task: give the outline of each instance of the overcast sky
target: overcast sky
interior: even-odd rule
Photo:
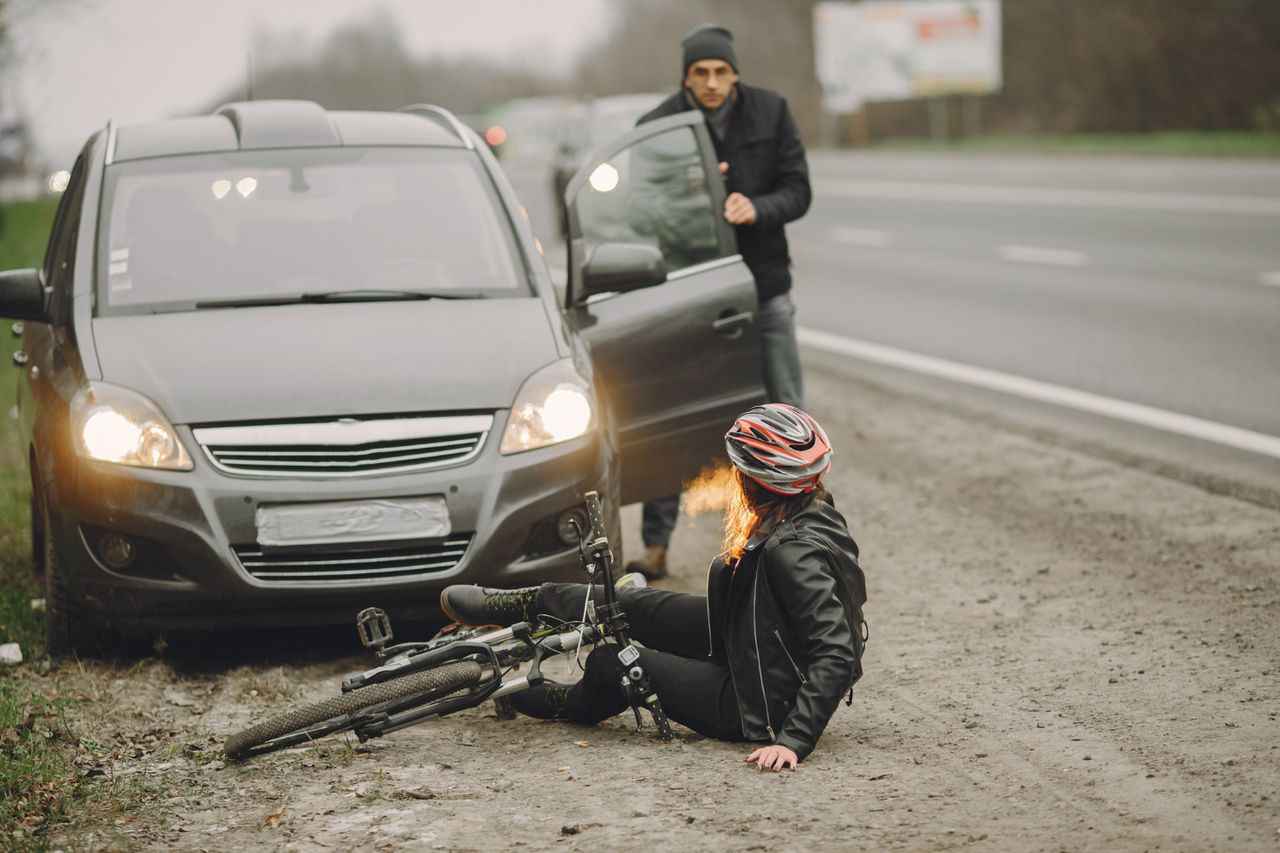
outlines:
[[[12,36],[20,57],[16,75],[9,69],[3,82],[6,97],[20,99],[33,126],[40,151],[56,165],[67,166],[87,136],[111,118],[124,123],[187,111],[244,78],[247,52],[254,29],[296,34],[298,42],[318,42],[337,25],[352,18],[364,18],[381,6],[403,23],[406,45],[419,54],[474,54],[516,62],[524,60],[546,71],[568,70],[578,51],[606,32],[611,19],[610,0],[214,0],[11,0]]]

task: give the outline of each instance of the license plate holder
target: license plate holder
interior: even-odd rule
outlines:
[[[261,505],[255,511],[258,544],[264,548],[284,548],[336,544],[438,539],[448,536],[452,530],[447,504],[442,496],[372,499],[308,503]]]

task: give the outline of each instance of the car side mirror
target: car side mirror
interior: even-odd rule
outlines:
[[[606,293],[620,293],[654,286],[666,282],[667,272],[665,260],[660,250],[651,245],[626,243],[604,243],[595,247],[590,253],[582,270],[582,284],[584,296]]]
[[[20,320],[30,320],[48,323],[45,292],[42,273],[34,267],[0,272],[0,316]]]

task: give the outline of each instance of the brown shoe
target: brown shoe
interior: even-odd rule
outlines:
[[[667,546],[657,545],[646,546],[644,559],[634,560],[628,563],[625,568],[625,572],[635,572],[639,573],[649,580],[656,580],[664,578],[668,575],[667,564]]]

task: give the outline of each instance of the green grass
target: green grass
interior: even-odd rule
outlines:
[[[1036,153],[1062,153],[1096,155],[1182,156],[1211,157],[1280,157],[1280,134],[1250,131],[1174,131],[1143,134],[1006,135],[989,135],[951,141],[936,141],[925,139],[892,139],[877,143],[875,147],[910,150]]]
[[[43,199],[35,201],[0,204],[0,270],[39,266],[42,260],[57,204],[57,199]]]
[[[31,600],[43,595],[32,573],[28,509],[29,481],[16,423],[9,415],[13,406],[19,373],[9,365],[11,353],[20,345],[4,320],[0,327],[0,378],[0,509],[0,643],[18,642],[27,661],[20,670],[0,671],[0,849],[44,849],[43,829],[66,812],[81,790],[73,763],[77,745],[64,720],[65,701],[46,698],[26,671],[44,652],[44,617],[32,610]],[[51,226],[56,202],[46,200],[0,206],[0,270],[39,265]]]
[[[20,346],[20,341],[8,331],[9,321],[0,321],[0,411],[0,642],[20,642],[25,657],[33,659],[43,652],[43,619],[31,609],[31,600],[41,595],[32,574],[29,531],[29,479],[16,422],[10,415],[14,405],[19,373],[10,364],[10,354]],[[56,199],[0,205],[0,270],[39,265],[56,208]]]
[[[59,818],[78,789],[78,774],[74,765],[74,740],[63,717],[66,700],[50,700],[33,690],[27,681],[7,678],[0,679],[0,834],[0,849],[41,849],[45,846],[42,832],[50,822]]]

